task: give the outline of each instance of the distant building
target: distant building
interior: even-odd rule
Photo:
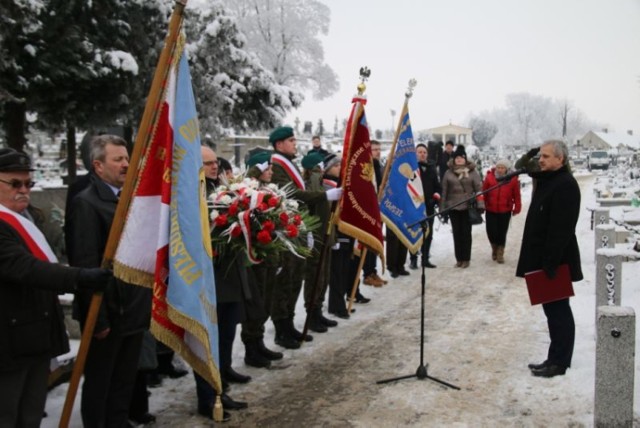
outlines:
[[[445,143],[448,141],[453,141],[455,145],[462,144],[466,146],[467,145],[473,144],[472,135],[473,131],[472,129],[449,123],[450,124],[428,129],[425,131],[432,136],[432,140]]]
[[[605,130],[601,131],[590,131],[577,141],[583,150],[607,150],[616,149],[620,151],[636,151],[640,150],[640,137],[634,136],[632,131],[630,130],[625,133],[614,133]]]

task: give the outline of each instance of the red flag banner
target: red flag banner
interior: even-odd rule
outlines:
[[[383,258],[383,245],[382,224],[379,205],[375,185],[375,176],[369,134],[364,107],[366,100],[357,96],[353,101],[353,105],[345,135],[341,173],[343,192],[339,207],[338,229],[343,233],[356,239],[378,254]]]

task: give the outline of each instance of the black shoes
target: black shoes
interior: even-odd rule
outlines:
[[[345,309],[344,311],[336,312],[329,312],[333,315],[339,318],[344,319],[349,319],[350,317],[350,316]]]
[[[365,304],[370,302],[372,300],[369,298],[367,298],[362,295],[363,294],[357,293],[355,299],[355,303]]]
[[[167,367],[163,368],[158,367],[160,368],[157,369],[157,373],[161,375],[165,375],[172,379],[175,379],[180,378],[190,373],[186,370],[179,368],[177,368],[172,364]]]
[[[129,416],[129,420],[137,425],[144,425],[153,423],[156,421],[156,417],[153,415],[149,413],[143,413],[145,414],[134,416]]]
[[[281,319],[273,321],[275,328],[275,337],[274,342],[278,345],[283,347],[287,349],[299,349],[301,345],[299,341],[295,340],[290,331],[288,319]]]
[[[400,274],[394,271],[390,271],[390,276],[393,278],[397,278],[399,275]]]
[[[245,343],[245,355],[244,360],[246,365],[258,368],[269,368],[271,365],[271,361],[263,355],[259,351],[257,342],[253,342]]]
[[[539,364],[532,363],[528,364],[528,368],[531,370],[539,370],[543,368],[548,364],[547,361],[545,361]]]
[[[320,320],[325,326],[330,327],[336,327],[338,324],[338,322],[334,320],[326,318],[321,314],[320,316]]]
[[[146,381],[149,388],[155,388],[161,386],[162,382],[162,377],[155,370],[148,372]]]
[[[564,375],[566,371],[566,368],[561,366],[555,365],[546,365],[539,369],[531,369],[531,371],[534,376],[541,377],[550,378],[559,375]]]
[[[236,372],[233,368],[229,367],[221,372],[221,375],[224,381],[228,383],[239,383],[243,384],[247,383],[251,380],[251,376],[244,375]]]
[[[213,420],[213,407],[211,406],[203,405],[199,405],[198,408],[198,414]],[[222,422],[228,422],[231,418],[231,417],[230,413],[225,410],[224,412],[223,410],[223,418]]]
[[[408,270],[402,269],[401,271],[397,272],[398,275],[405,276],[410,275],[410,272],[406,271]]]
[[[249,406],[247,402],[233,400],[230,396],[225,393],[223,393],[221,397],[221,401],[223,408],[223,409],[230,410],[238,410],[245,409]]]
[[[294,325],[293,318],[289,318],[288,320],[287,318],[290,333],[291,337],[295,340],[299,342],[306,341],[304,342],[309,342],[313,341],[313,336],[306,334],[306,336],[303,336],[301,332],[296,329]]]
[[[418,269],[417,260],[412,259],[410,262],[409,268],[413,270],[414,270]]]
[[[322,315],[321,308],[316,308],[312,312],[308,314],[309,320],[308,325],[308,329],[314,332],[320,333],[324,333],[328,331],[328,326],[323,323],[321,319]]]
[[[423,266],[427,268],[436,268],[437,266],[433,264],[428,260],[425,262],[423,262]]]
[[[264,343],[263,339],[261,339],[257,341],[257,348],[259,353],[263,356],[271,361],[279,360],[283,358],[283,354],[280,352],[273,351],[269,349],[268,349]]]

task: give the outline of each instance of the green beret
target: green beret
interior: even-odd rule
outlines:
[[[321,163],[324,159],[322,155],[316,152],[311,152],[303,157],[301,163],[303,168],[307,170],[311,170],[312,169],[317,165]]]
[[[256,165],[258,164],[262,164],[266,162],[270,163],[271,153],[272,152],[268,152],[265,151],[256,153],[250,157],[247,161],[247,167],[251,167]]]
[[[283,126],[278,128],[271,132],[269,138],[269,142],[274,146],[276,142],[281,141],[294,136],[294,132],[292,127],[287,126]]]

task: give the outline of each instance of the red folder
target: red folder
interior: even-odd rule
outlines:
[[[544,270],[538,270],[525,273],[525,278],[531,303],[533,305],[560,300],[574,296],[574,292],[568,265],[564,264],[559,266],[553,279],[548,278]]]

